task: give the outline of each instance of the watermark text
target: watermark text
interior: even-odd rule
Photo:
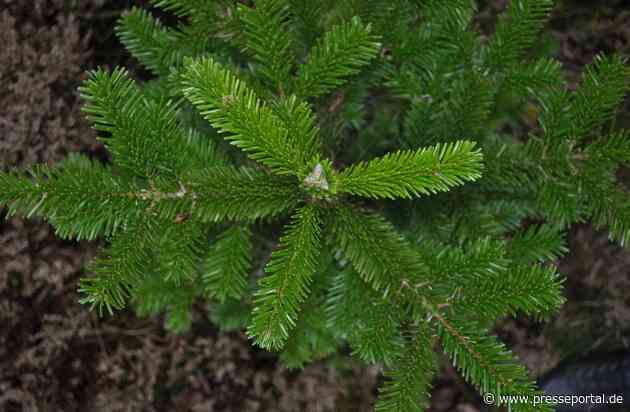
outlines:
[[[497,396],[491,393],[487,393],[482,396],[485,404],[490,405],[530,404],[536,406],[545,404],[552,405],[568,405],[572,406],[579,405],[607,405],[605,404],[618,405],[623,404],[624,399],[622,395],[612,394],[598,394],[576,395],[536,395],[532,396],[518,395],[503,395]]]

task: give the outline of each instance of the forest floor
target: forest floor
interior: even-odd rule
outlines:
[[[220,333],[212,326],[202,305],[195,311],[194,328],[180,336],[167,333],[157,319],[140,319],[128,312],[100,319],[78,303],[77,281],[83,275],[82,267],[95,255],[98,243],[59,241],[46,223],[12,218],[5,220],[0,210],[0,410],[9,412],[154,411],[371,411],[381,371],[349,362],[340,367],[319,361],[298,372],[284,369],[275,356],[253,348],[242,332]],[[0,170],[42,162],[55,163],[74,150],[105,158],[106,154],[80,112],[77,89],[87,70],[101,65],[134,64],[116,41],[112,28],[120,11],[139,0],[0,0]],[[606,234],[585,224],[575,226],[570,233],[571,254],[558,262],[566,278],[567,305],[547,323],[509,319],[501,321],[495,330],[537,378],[566,358],[625,347],[630,325],[630,280],[630,252],[608,242]],[[565,0],[560,3],[549,26],[557,43],[556,56],[561,59],[569,79],[575,84],[584,65],[600,52],[618,52],[630,57],[630,1]],[[434,383],[431,411],[483,411],[479,396],[460,379],[451,367],[445,366]],[[477,21],[481,27],[491,28],[496,16],[508,1],[494,0],[483,6]],[[630,100],[619,112],[619,124],[630,128]]]

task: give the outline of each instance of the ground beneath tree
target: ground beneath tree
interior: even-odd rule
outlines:
[[[76,287],[84,265],[96,254],[99,244],[58,241],[48,224],[14,218],[0,221],[0,411],[66,411],[370,411],[380,377],[378,368],[364,368],[340,356],[332,362],[318,362],[301,371],[287,371],[274,356],[252,348],[243,333],[220,333],[210,324],[204,307],[196,307],[194,328],[180,337],[163,331],[160,319],[139,319],[126,312],[111,318],[99,319],[77,303]],[[77,90],[86,70],[102,65],[135,65],[116,42],[111,29],[120,10],[131,5],[132,0],[0,0],[0,170],[40,162],[55,163],[74,150],[101,157],[107,156],[81,115]],[[583,224],[571,230],[571,254],[559,264],[567,278],[566,289],[569,302],[549,323],[507,319],[499,323],[497,332],[537,377],[568,356],[625,347],[630,325],[630,297],[623,293],[630,285],[630,253],[606,241],[606,234]],[[551,24],[558,45],[557,52],[573,82],[579,78],[580,69],[600,51],[630,53],[630,5],[625,1],[571,1],[563,1]],[[482,411],[479,396],[457,376],[452,367],[444,366],[435,384],[431,411]],[[497,11],[506,5],[504,0],[485,3],[477,20],[483,28],[491,28]],[[619,114],[619,124],[630,127],[630,103]]]

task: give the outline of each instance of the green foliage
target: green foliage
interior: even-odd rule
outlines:
[[[140,212],[139,206],[145,202],[141,199],[135,199],[127,195],[137,189],[137,184],[130,179],[113,175],[107,166],[89,160],[79,155],[73,155],[54,168],[39,164],[29,171],[30,179],[25,179],[15,172],[0,175],[0,201],[8,206],[10,215],[21,213],[28,217],[42,216],[55,225],[56,234],[62,238],[93,239],[100,235],[112,235],[128,222],[136,220]]]
[[[450,356],[453,363],[467,380],[473,384],[482,393],[493,393],[499,401],[501,395],[524,394],[534,394],[534,383],[530,381],[526,369],[515,361],[511,352],[489,335],[482,325],[464,316],[454,314],[448,317],[439,313],[435,308],[431,310],[435,314],[434,321],[445,352]],[[546,404],[536,406],[531,403],[519,403],[509,405],[515,411],[550,411],[554,410],[550,405]]]
[[[323,248],[320,257],[311,290],[309,296],[302,306],[302,310],[295,326],[280,354],[280,358],[285,365],[290,368],[301,368],[307,363],[327,356],[336,351],[338,347],[338,340],[334,333],[334,329],[330,327],[326,313],[326,300],[332,276],[336,275],[337,270],[334,258],[327,248]]]
[[[586,69],[578,90],[569,91],[558,62],[535,48],[553,5],[552,0],[514,0],[500,19],[495,34],[485,41],[473,28],[474,2],[467,0],[380,0],[312,1],[151,0],[152,4],[180,20],[171,28],[143,10],[133,9],[121,18],[116,32],[129,51],[154,77],[137,83],[125,69],[92,71],[81,89],[86,114],[113,158],[109,165],[75,154],[56,165],[37,165],[27,171],[0,172],[0,202],[11,214],[46,218],[64,239],[104,239],[102,250],[80,282],[81,301],[101,312],[113,313],[131,303],[140,316],[166,312],[166,327],[178,333],[190,328],[198,300],[207,300],[210,319],[223,330],[245,329],[255,344],[278,353],[285,365],[296,368],[331,354],[346,342],[357,359],[384,366],[386,379],[375,408],[380,412],[424,411],[442,348],[467,381],[482,393],[534,395],[537,389],[504,345],[489,334],[494,321],[505,316],[549,317],[563,304],[562,279],[553,263],[567,251],[564,235],[572,223],[590,221],[623,245],[630,237],[630,201],[615,172],[630,161],[630,133],[615,128],[615,110],[628,91],[630,72],[620,56],[599,56]],[[507,136],[505,125],[517,123],[526,109],[539,123],[524,136]],[[518,404],[512,410],[533,411],[532,405]]]
[[[390,411],[396,412],[423,410],[429,399],[428,394],[431,387],[430,379],[437,366],[436,354],[433,349],[433,340],[426,325],[420,324],[412,336],[407,339],[404,349],[399,353],[396,361],[395,368],[387,373],[388,380],[379,390],[379,399],[375,406],[375,412]]]
[[[487,47],[487,54],[488,64],[498,68],[518,64],[520,59],[534,44],[554,5],[554,0],[514,0],[510,5],[506,13],[498,23],[495,33]]]
[[[293,174],[300,171],[306,166],[298,162],[305,154],[296,150],[300,147],[289,145],[288,131],[286,126],[270,107],[261,101],[252,90],[228,70],[221,67],[213,59],[204,59],[196,62],[191,62],[183,78],[184,95],[198,108],[201,114],[218,130],[223,133],[230,133],[228,139],[235,145],[248,153],[251,158],[260,162],[282,174]],[[308,145],[309,141],[300,143]]]
[[[377,213],[345,207],[337,209],[334,218],[334,235],[344,256],[365,281],[377,291],[382,291],[385,296],[401,282],[409,277],[416,279],[424,276],[427,272],[417,253],[411,246],[396,230],[394,226]]]
[[[565,244],[564,237],[559,227],[554,227],[550,225],[534,225],[526,230],[519,233],[512,238],[509,245],[509,252],[510,256],[514,262],[523,264],[553,260],[565,254],[568,250]]]
[[[481,175],[481,154],[479,150],[473,150],[474,143],[465,141],[452,145],[439,145],[414,151],[402,151],[389,154],[382,158],[374,159],[369,162],[356,165],[342,171],[339,177],[339,191],[374,198],[409,198],[432,194],[448,190],[452,187],[461,185],[468,181],[477,180]]]
[[[298,187],[290,180],[281,177],[271,176],[262,170],[243,167],[239,168],[231,167],[212,167],[196,170],[187,173],[190,189],[195,191],[180,196],[182,191],[175,193],[176,199],[191,197],[190,201],[181,202],[182,206],[175,210],[185,212],[187,206],[192,209],[189,213],[194,217],[204,222],[216,222],[222,220],[252,220],[279,215],[294,207],[299,197]]]
[[[344,271],[335,276],[327,298],[327,317],[333,330],[342,331],[356,356],[369,363],[384,362],[391,362],[399,354],[402,344],[400,325],[403,317],[401,311],[392,308],[388,301],[371,288],[353,271]]]
[[[211,304],[208,309],[211,321],[222,330],[227,331],[239,330],[245,327],[249,324],[251,316],[251,308],[249,305],[242,301],[231,299],[227,299],[224,301]]]
[[[306,97],[323,95],[342,85],[347,77],[358,73],[361,68],[374,58],[380,47],[376,37],[370,33],[370,26],[362,24],[359,18],[354,18],[349,22],[340,24],[332,28],[311,50],[306,62],[299,67],[295,88],[299,96]]]
[[[576,139],[583,139],[589,136],[612,117],[615,109],[622,101],[630,86],[629,76],[630,72],[621,57],[615,56],[608,58],[600,55],[596,57],[594,62],[586,67],[582,82],[575,96],[568,114],[572,121],[571,133],[568,137]]]
[[[171,67],[179,65],[183,57],[182,49],[176,44],[177,38],[176,33],[165,28],[160,21],[155,18],[148,12],[144,10],[134,8],[123,16],[117,29],[118,35],[121,41],[129,52],[147,68],[157,75],[168,75]]]
[[[267,275],[262,279],[254,301],[253,321],[249,333],[256,338],[257,343],[262,347],[268,349],[278,349],[282,347],[295,323],[299,312],[299,307],[307,297],[320,252],[321,220],[321,212],[317,206],[305,205],[294,215],[292,223],[287,229],[286,233],[280,240],[279,249],[273,253],[265,269]]]
[[[256,3],[256,8],[250,8],[242,5],[239,9],[240,17],[244,27],[246,42],[246,49],[256,60],[260,66],[260,75],[274,88],[281,91],[286,89],[295,56],[293,52],[293,40],[287,20],[289,11],[284,0],[264,0]]]
[[[224,231],[217,239],[206,258],[206,264],[202,275],[204,287],[208,294],[222,302],[230,298],[239,300],[246,291],[248,274],[251,267],[251,257],[252,251],[251,232],[248,227],[239,226],[235,225]]]
[[[197,285],[194,280],[183,283],[174,288],[172,283],[159,276],[151,276],[142,282],[135,294],[136,298],[134,307],[137,313],[142,316],[153,314],[157,314],[164,311],[166,312],[165,323],[166,328],[176,333],[185,332],[190,329],[192,322],[192,306],[197,295]]]
[[[99,132],[107,132],[110,136],[102,139],[112,154],[117,167],[136,175],[146,177],[171,175],[178,173],[189,164],[190,160],[199,157],[199,153],[190,143],[191,135],[178,119],[178,111],[173,102],[161,99],[157,100],[145,97],[124,69],[117,69],[110,73],[99,70],[93,72],[88,80],[80,90],[87,103],[83,110]],[[200,159],[210,165],[213,158]]]

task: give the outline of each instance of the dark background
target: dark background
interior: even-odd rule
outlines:
[[[381,374],[376,367],[365,368],[341,357],[330,362],[318,362],[301,371],[286,371],[274,356],[251,347],[242,333],[220,333],[209,323],[204,306],[196,307],[193,331],[179,336],[164,332],[160,319],[139,319],[127,312],[101,319],[79,304],[76,289],[84,264],[93,257],[98,244],[59,241],[49,226],[36,220],[6,219],[0,209],[0,411],[310,411],[370,411]],[[127,65],[140,77],[142,73],[117,42],[112,29],[121,10],[143,1],[121,0],[0,0],[0,170],[42,162],[55,163],[74,150],[101,157],[107,156],[79,111],[80,105],[77,89],[87,70],[102,65]],[[608,242],[605,232],[598,232],[586,224],[574,227],[570,234],[571,254],[558,263],[567,277],[566,292],[569,302],[548,324],[525,319],[501,321],[495,330],[537,377],[554,367],[563,359],[627,348],[630,326],[630,252]],[[549,27],[556,41],[556,56],[562,61],[572,88],[579,80],[581,69],[599,52],[618,52],[630,57],[630,1],[560,0]],[[479,411],[482,407],[476,392],[467,386],[449,366],[445,366],[435,384],[431,411]],[[476,22],[483,32],[491,32],[498,12],[509,2],[484,0]],[[630,128],[630,102],[619,109],[619,124]]]

